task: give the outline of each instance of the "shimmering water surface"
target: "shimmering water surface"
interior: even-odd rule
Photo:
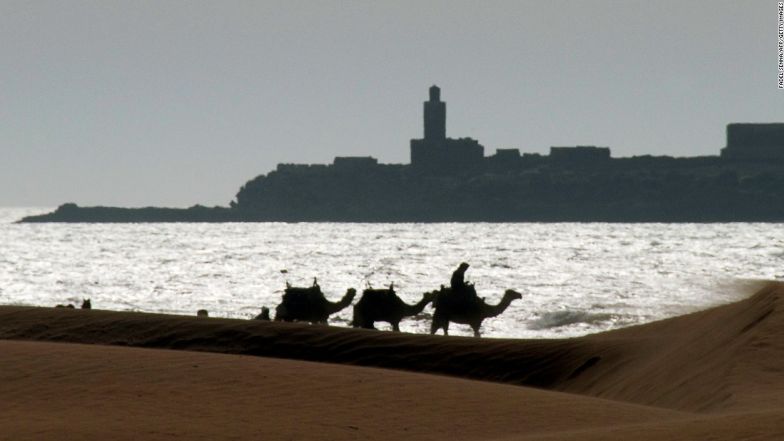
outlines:
[[[329,299],[338,300],[347,288],[382,287],[393,282],[400,296],[413,303],[425,292],[448,283],[452,271],[462,260],[472,264],[466,276],[489,303],[497,303],[506,287],[524,293],[503,315],[485,321],[483,332],[488,337],[555,337],[576,336],[665,318],[736,300],[748,294],[755,284],[748,280],[784,278],[784,237],[781,224],[605,224],[601,223],[441,224],[235,223],[221,224],[14,224],[21,216],[50,210],[0,208],[0,303],[47,306],[92,298],[93,308],[193,315],[200,308],[208,309],[213,317],[251,318],[265,305],[274,309],[287,282],[307,287],[315,276]],[[431,307],[416,319],[403,320],[402,331],[424,333],[429,329]],[[352,311],[349,307],[330,319],[334,326],[348,326]],[[470,335],[468,326],[452,325],[452,335]]]

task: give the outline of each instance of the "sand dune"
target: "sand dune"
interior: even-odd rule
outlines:
[[[398,334],[331,327],[116,312],[0,306],[0,426],[2,439],[68,439],[400,439],[692,439],[784,439],[784,284],[770,283],[746,300],[694,314],[611,332],[567,340],[502,340]]]
[[[553,421],[545,416],[565,412],[580,417],[563,419],[559,427],[574,430],[621,424],[660,421],[681,416],[678,412],[513,386],[388,370],[243,356],[51,343],[1,342],[0,347],[10,362],[3,365],[1,391],[5,401],[15,404],[0,414],[3,428],[12,428],[16,440],[33,428],[53,434],[75,432],[87,439],[132,438],[175,434],[190,439],[210,439],[267,435],[265,439],[402,439],[482,439],[552,431]]]

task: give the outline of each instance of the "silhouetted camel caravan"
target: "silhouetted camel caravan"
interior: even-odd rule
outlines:
[[[510,289],[506,290],[501,301],[495,305],[487,304],[484,299],[476,296],[469,298],[458,296],[452,288],[443,288],[438,292],[434,302],[435,310],[431,326],[431,334],[435,334],[438,329],[443,329],[447,336],[450,322],[470,325],[474,332],[474,336],[479,337],[481,325],[484,319],[497,316],[504,312],[513,300],[522,298],[522,294]]]
[[[359,302],[354,306],[352,326],[358,328],[375,329],[374,322],[379,321],[387,322],[391,324],[395,332],[400,332],[399,323],[403,318],[416,315],[422,312],[428,303],[432,302],[436,295],[435,292],[424,293],[423,297],[418,303],[411,305],[407,304],[396,294],[391,284],[389,289],[368,289],[364,290]]]
[[[313,285],[307,288],[291,287],[288,283],[286,289],[282,297],[282,301],[276,308],[275,321],[304,321],[312,323],[321,323],[326,324],[329,316],[340,311],[350,305],[356,294],[355,288],[349,288],[343,298],[337,302],[331,302],[326,299],[315,279]]]
[[[495,305],[487,304],[484,299],[478,297],[473,284],[466,283],[464,279],[465,273],[470,266],[462,262],[452,275],[449,288],[441,286],[440,290],[425,293],[420,301],[414,304],[407,304],[397,295],[392,284],[388,289],[365,289],[360,299],[354,307],[351,325],[356,328],[374,329],[375,322],[389,322],[395,332],[399,332],[401,319],[420,314],[431,301],[435,309],[431,326],[431,334],[435,334],[438,329],[442,329],[447,336],[450,322],[468,324],[474,332],[474,336],[479,337],[483,320],[503,313],[514,300],[523,298],[521,294],[511,289],[506,290],[501,301]],[[315,277],[311,287],[292,287],[288,282],[281,302],[276,308],[275,321],[300,321],[326,324],[329,316],[340,311],[350,305],[356,294],[356,289],[349,288],[343,298],[337,302],[332,302],[326,299]],[[269,320],[269,309],[263,306],[261,312],[253,320]]]
[[[425,293],[420,301],[415,304],[407,304],[396,294],[393,285],[386,289],[365,289],[360,299],[354,307],[351,325],[356,328],[374,329],[375,322],[381,321],[390,323],[394,331],[400,332],[400,323],[403,318],[416,315],[422,312],[428,303],[432,302],[435,309],[431,326],[431,334],[435,334],[438,329],[442,329],[447,336],[450,322],[468,324],[474,332],[474,336],[479,337],[482,323],[486,318],[494,317],[504,312],[514,300],[522,298],[521,294],[511,289],[506,290],[501,301],[495,305],[487,304],[484,299],[478,297],[473,284],[467,283],[463,280],[469,265],[462,262],[452,275],[449,288],[441,286],[440,290]],[[327,323],[328,317],[350,305],[357,292],[351,287],[339,302],[331,302],[326,299],[315,277],[312,286],[306,288],[292,287],[288,282],[281,302],[276,308],[275,321],[303,321],[313,323]],[[269,311],[265,306],[261,313],[253,318],[257,320],[269,320]]]
[[[403,301],[396,293],[393,284],[386,289],[365,289],[359,301],[354,305],[351,326],[356,328],[375,329],[375,322],[388,322],[396,333],[400,331],[400,322],[405,318],[420,314],[430,302],[435,309],[429,333],[434,334],[441,328],[447,336],[450,322],[469,325],[478,338],[483,320],[503,313],[514,300],[523,298],[521,294],[511,289],[506,290],[501,301],[496,305],[487,304],[483,298],[479,298],[473,285],[464,280],[465,273],[470,266],[466,263],[461,263],[453,273],[450,282],[450,287],[441,286],[440,290],[425,293],[417,303],[409,304]],[[344,296],[337,302],[329,301],[324,295],[315,277],[310,287],[294,287],[287,283],[281,302],[275,309],[275,321],[294,321],[309,322],[313,324],[326,324],[330,315],[334,314],[351,305],[356,293],[355,288],[349,288]],[[270,321],[270,309],[266,306],[252,319],[262,321]],[[91,299],[83,298],[81,309],[91,309]],[[196,315],[200,318],[210,317],[207,309],[199,309]],[[56,308],[75,309],[73,304],[57,304]]]

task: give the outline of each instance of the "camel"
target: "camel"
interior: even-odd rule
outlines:
[[[275,321],[306,321],[314,324],[319,323],[326,324],[329,316],[330,315],[340,311],[350,305],[356,294],[356,290],[350,287],[341,300],[337,302],[331,302],[326,299],[315,279],[312,287],[304,288],[292,287],[287,282],[287,287],[282,297],[282,301],[276,308]]]
[[[473,296],[459,298],[453,293],[451,288],[442,287],[440,291],[436,291],[437,295],[433,304],[435,308],[431,326],[431,334],[435,334],[438,329],[444,329],[444,335],[448,335],[449,322],[471,325],[475,338],[480,336],[479,330],[484,319],[497,316],[504,312],[513,300],[522,298],[522,294],[510,289],[506,290],[501,301],[495,305],[487,304],[484,298]],[[473,292],[473,286],[470,287]]]
[[[426,305],[435,299],[436,292],[425,293],[420,301],[412,305],[407,304],[396,294],[391,284],[389,289],[365,289],[359,302],[354,306],[352,326],[356,328],[374,329],[374,322],[379,321],[387,322],[391,324],[394,332],[400,332],[399,324],[402,319],[406,317],[416,315],[423,311]]]

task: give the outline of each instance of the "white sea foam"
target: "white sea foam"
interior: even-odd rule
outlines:
[[[496,337],[568,337],[646,322],[693,311],[740,298],[752,288],[743,280],[784,278],[784,238],[779,234],[782,224],[617,224],[583,223],[539,224],[346,224],[324,223],[178,224],[13,224],[23,215],[48,211],[39,209],[0,209],[0,303],[50,306],[91,296],[94,308],[145,311],[192,315],[200,308],[207,308],[212,316],[251,318],[263,305],[275,307],[287,280],[296,285],[309,285],[315,276],[330,299],[339,299],[348,287],[383,286],[393,282],[402,298],[413,303],[424,293],[447,283],[454,268],[463,260],[472,264],[466,276],[489,303],[497,302],[507,287],[524,293],[502,316],[485,321],[484,335]],[[400,326],[405,332],[428,332],[430,307],[419,320],[405,320]],[[343,327],[350,320],[351,307],[334,317],[332,323]],[[449,331],[457,335],[470,335],[468,328],[454,324]]]
[[[537,318],[528,321],[527,328],[534,330],[543,330],[553,328],[558,328],[577,325],[588,325],[586,326],[600,325],[605,322],[612,323],[619,320],[619,316],[613,314],[571,310],[556,311],[543,313]]]

